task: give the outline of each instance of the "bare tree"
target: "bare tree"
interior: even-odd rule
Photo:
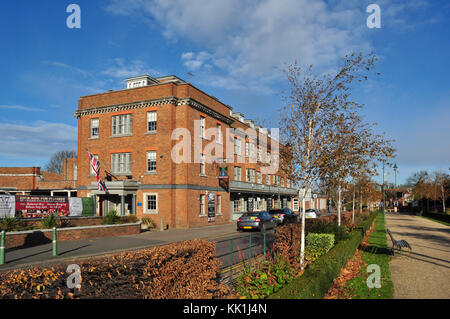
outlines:
[[[62,174],[62,167],[63,159],[70,158],[74,158],[78,157],[76,151],[70,150],[62,150],[57,152],[53,155],[52,156],[49,161],[44,168],[45,171],[54,172],[52,173]]]
[[[304,69],[296,63],[289,65],[285,72],[289,85],[289,93],[285,96],[286,104],[281,113],[280,127],[284,144],[288,146],[291,157],[289,158],[293,180],[301,185],[302,205],[301,250],[300,254],[302,269],[304,266],[305,230],[305,199],[306,195],[313,185],[318,185],[320,180],[324,175],[324,171],[328,173],[327,167],[334,164],[329,152],[333,137],[336,133],[335,119],[343,118],[343,124],[362,106],[349,99],[352,82],[368,80],[367,73],[373,68],[376,58],[372,55],[365,56],[353,54],[344,58],[342,65],[336,74],[315,75],[312,66]]]
[[[433,173],[433,181],[435,185],[438,190],[437,195],[437,199],[441,201],[443,206],[443,212],[445,215],[446,211],[446,201],[450,193],[450,175],[443,172],[438,171]]]

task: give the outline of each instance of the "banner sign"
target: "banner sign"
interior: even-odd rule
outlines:
[[[208,221],[210,222],[214,222],[215,218],[215,194],[213,193],[209,193],[208,196]]]
[[[0,195],[0,218],[10,217],[14,217],[15,215],[15,196],[7,195]]]
[[[24,195],[16,195],[16,202],[15,204],[16,210],[69,210],[69,204],[68,197],[56,196]]]
[[[69,216],[80,216],[82,215],[83,207],[82,198],[76,197],[70,197],[69,200],[69,209],[70,213]]]

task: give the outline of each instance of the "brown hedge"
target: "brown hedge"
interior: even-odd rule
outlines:
[[[71,289],[67,288],[66,280],[69,275],[66,271],[67,264],[57,265],[53,267],[16,270],[0,274],[0,298],[33,298],[37,299],[56,298],[105,298],[109,299],[122,298],[179,299],[200,299],[223,298],[229,295],[229,288],[217,281],[220,263],[216,256],[215,243],[197,239],[133,252],[126,252],[111,256],[76,262],[81,268],[81,289]]]

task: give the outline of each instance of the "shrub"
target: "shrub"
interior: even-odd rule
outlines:
[[[102,218],[102,225],[106,225],[119,224],[121,221],[121,219],[116,210],[110,210],[107,215]]]
[[[10,231],[14,230],[17,226],[18,224],[18,220],[14,217],[6,217],[1,220],[0,225],[1,230]]]
[[[336,244],[341,241],[346,239],[350,237],[346,231],[346,230],[345,226],[338,226],[336,223],[330,222],[319,221],[311,224],[306,225],[306,228],[308,233],[329,234],[334,234],[334,240],[335,240],[334,244]]]
[[[57,218],[55,214],[52,213],[50,214],[42,220],[41,225],[41,227],[45,229],[49,229],[54,227],[58,227],[58,222]]]
[[[121,218],[122,222],[127,223],[135,223],[139,220],[138,219],[135,215],[129,215]]]
[[[310,247],[311,249],[316,250],[322,249],[323,248],[327,253],[334,245],[335,241],[334,234],[314,233],[309,233],[306,237],[306,245]]]
[[[31,298],[42,299],[78,298],[89,299],[141,299],[145,298],[154,299],[204,299],[223,298],[229,295],[229,287],[217,281],[220,263],[216,256],[215,243],[197,239],[131,252],[125,252],[110,256],[74,262],[80,266],[82,275],[81,290],[75,290],[67,288],[67,264],[60,264],[48,268],[38,267],[27,269],[18,269],[0,273],[0,299],[10,299],[14,298],[25,299]]]
[[[156,223],[149,217],[143,217],[142,219],[142,223],[145,225],[147,225],[148,229],[152,229],[156,228]]]

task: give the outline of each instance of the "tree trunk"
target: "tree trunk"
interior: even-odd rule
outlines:
[[[305,245],[305,216],[306,212],[305,205],[305,201],[306,191],[304,191],[302,198],[302,210],[301,229],[301,245],[300,250],[301,248],[300,255],[300,260],[301,270],[304,270],[304,265]]]
[[[352,212],[352,222],[354,225],[355,221],[355,195],[356,197],[355,190],[355,186],[354,184],[353,191],[353,197]]]
[[[360,189],[360,212],[362,215],[362,210],[363,204],[362,200],[363,200],[362,196],[362,192]]]
[[[342,225],[341,224],[341,185],[339,185],[338,190],[338,226]]]

